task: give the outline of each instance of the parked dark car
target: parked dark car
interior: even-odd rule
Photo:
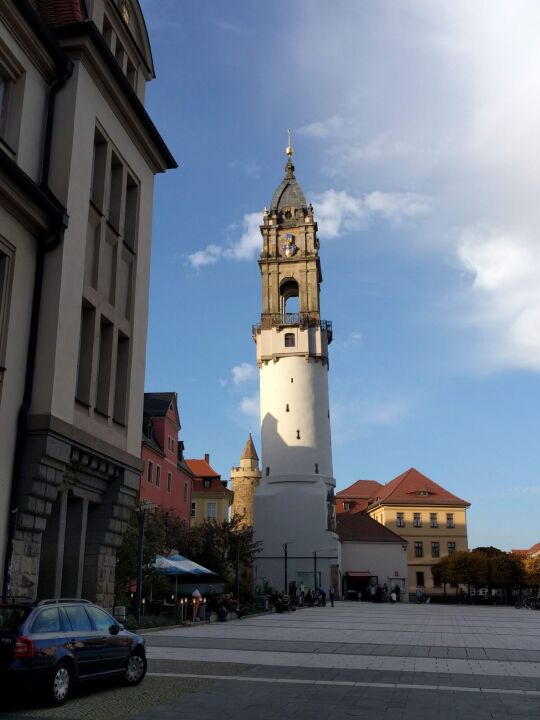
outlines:
[[[0,683],[11,689],[21,685],[42,690],[50,704],[61,705],[66,701],[77,683],[107,676],[119,676],[126,685],[137,685],[145,676],[147,667],[144,638],[126,630],[106,611],[87,600],[66,599],[44,600],[37,602],[15,598],[0,599]]]

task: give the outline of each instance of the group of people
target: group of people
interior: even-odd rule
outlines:
[[[228,612],[235,613],[239,620],[242,616],[242,609],[238,601],[234,596],[233,593],[214,593],[209,596],[207,606],[209,612],[216,612],[219,622],[227,622]]]
[[[294,610],[298,607],[305,607],[326,606],[328,599],[332,607],[334,607],[335,593],[335,587],[331,585],[327,593],[322,586],[314,589],[308,588],[307,591],[303,582],[298,585],[294,580],[289,582],[287,592],[280,592],[274,589],[270,596],[272,602],[277,612],[282,612],[285,610]]]
[[[390,592],[386,583],[381,586],[378,582],[370,586],[370,598],[372,602],[400,602],[401,589],[397,583]]]

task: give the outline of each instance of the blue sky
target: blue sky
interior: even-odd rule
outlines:
[[[147,368],[147,390],[177,390],[187,457],[210,453],[212,465],[227,478],[251,430],[258,446],[258,378],[250,327],[260,316],[259,220],[283,174],[287,127],[292,127],[296,176],[316,209],[321,244],[323,316],[335,324],[329,367],[335,476],[340,489],[361,478],[387,482],[412,465],[472,504],[469,514],[470,546],[529,547],[540,539],[540,208],[539,197],[540,53],[537,37],[540,8],[535,2],[455,3],[325,0],[219,1],[142,0],[154,54],[157,79],[148,86],[146,106],[181,166],[156,181]]]

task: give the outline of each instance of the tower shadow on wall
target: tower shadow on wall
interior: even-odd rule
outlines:
[[[313,476],[314,480],[320,475],[317,449],[310,446],[302,445],[302,431],[300,427],[300,438],[292,437],[288,443],[280,434],[278,428],[278,420],[270,413],[266,413],[263,419],[261,427],[261,443],[264,437],[262,460],[262,484],[267,477],[288,475],[292,477],[296,475]],[[274,467],[265,465],[269,456],[275,458],[283,458],[282,463],[287,465],[287,472],[282,471],[279,465]]]

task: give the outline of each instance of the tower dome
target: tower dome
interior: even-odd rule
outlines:
[[[273,195],[271,203],[271,210],[277,214],[287,210],[300,209],[307,210],[307,203],[303,191],[295,177],[294,172],[295,168],[289,155],[285,169],[285,176]]]

